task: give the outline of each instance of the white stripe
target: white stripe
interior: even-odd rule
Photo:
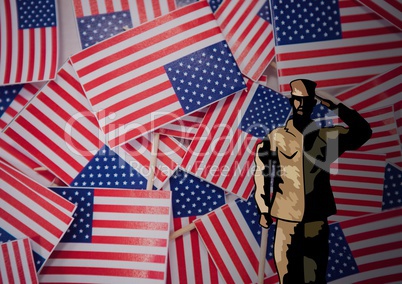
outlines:
[[[167,233],[166,231],[156,230],[143,230],[132,228],[128,229],[110,228],[93,228],[92,232],[93,236],[108,237],[114,237],[137,238],[145,238],[150,240],[155,239],[166,239],[167,237]],[[99,220],[102,221],[104,220]]]
[[[6,74],[6,68],[5,64],[7,56],[7,41],[5,40],[1,40],[0,43],[0,50],[3,52],[0,52],[0,74]],[[0,28],[1,34],[5,36],[6,34],[6,20],[5,5],[5,1],[0,1]],[[1,76],[0,81],[0,83],[4,82],[4,76]],[[13,2],[15,1],[11,1],[9,2]]]
[[[164,207],[169,207],[170,205],[170,198],[148,198],[134,197],[136,196],[130,197],[111,197],[113,196],[105,197],[99,197],[95,195],[94,198],[94,203],[100,205],[108,205],[123,206],[127,205],[134,206],[148,206],[157,208]],[[123,213],[126,214],[128,213]]]
[[[96,1],[97,3],[99,14],[106,14],[107,12],[105,1],[98,1],[100,0]]]
[[[52,32],[52,28],[45,28],[45,45],[46,51],[44,55],[45,57],[44,61],[39,64],[44,67],[44,79],[49,78],[53,78],[51,77],[55,76],[55,71],[51,70],[52,66],[52,57],[58,50],[57,46],[57,42],[54,42],[53,39]],[[57,39],[57,34],[56,36],[56,41]],[[57,60],[56,62],[56,67],[57,65]],[[54,2],[57,3],[57,1]]]
[[[67,275],[63,274],[47,275],[40,274],[39,280],[41,283],[86,283],[90,284],[93,283],[106,284],[115,283],[116,279],[116,276],[107,276],[101,275],[97,276],[83,275]],[[138,278],[126,277],[118,277],[118,284],[131,284],[134,282],[140,284],[145,284],[164,283],[163,280],[159,281],[155,279]]]
[[[84,16],[87,16],[92,15],[89,1],[91,0],[74,0],[76,1],[80,3],[81,3],[82,11]],[[98,0],[97,2],[99,2]]]
[[[11,37],[12,42],[11,47],[12,48],[11,55],[11,62],[10,79],[10,83],[15,83],[16,81],[17,64],[18,60],[18,47],[20,44],[19,40],[18,23],[17,17],[13,16],[11,16],[11,33],[15,33]],[[15,15],[17,12],[17,3],[14,1],[10,1],[9,0],[11,13]],[[23,46],[31,46],[29,42],[27,42],[27,38],[25,38],[25,35],[28,34],[28,30],[23,30],[24,37],[24,41]],[[28,78],[24,77],[21,77],[22,80],[26,80]],[[16,32],[17,36],[14,36]],[[27,63],[30,60],[26,60]]]

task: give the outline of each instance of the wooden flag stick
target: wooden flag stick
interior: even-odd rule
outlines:
[[[32,170],[36,171],[45,171],[48,169],[45,167],[37,167]]]
[[[189,232],[195,228],[195,224],[194,223],[190,223],[182,228],[170,234],[170,240],[173,240],[178,237],[184,235],[184,234]]]
[[[260,247],[260,256],[259,263],[258,278],[258,282],[259,284],[263,284],[264,282],[265,272],[265,266],[267,249],[268,237],[268,229],[264,228],[262,228],[261,238]]]
[[[149,173],[147,181],[147,190],[152,190],[153,186],[153,183],[155,174],[155,170],[157,158],[157,154],[159,146],[159,133],[154,133],[154,135],[152,145],[151,155],[150,162]]]

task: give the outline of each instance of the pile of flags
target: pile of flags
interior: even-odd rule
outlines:
[[[68,27],[59,24],[59,1],[0,1],[0,282],[55,283],[255,283],[278,283],[273,256],[275,222],[266,233],[259,225],[259,218],[254,198],[254,168],[255,148],[270,131],[285,124],[291,115],[289,100],[289,82],[294,79],[305,78],[318,82],[317,93],[330,94],[356,110],[369,122],[373,131],[372,138],[358,150],[345,153],[331,165],[331,182],[338,209],[337,214],[330,217],[330,253],[327,277],[329,283],[394,283],[402,281],[402,24],[396,11],[402,11],[401,1],[390,1],[380,6],[374,1],[352,0],[320,1],[264,0],[249,1],[243,0],[162,0],[150,1],[128,0],[69,0],[82,49],[59,62],[60,34]],[[313,112],[315,123],[325,126],[344,123],[333,112],[318,103]],[[269,238],[267,251],[261,249],[262,238]]]

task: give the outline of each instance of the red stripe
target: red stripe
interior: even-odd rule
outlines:
[[[213,259],[221,274],[226,282],[227,283],[235,283],[233,278],[232,278],[231,274],[226,266],[226,261],[223,260],[215,245],[215,242],[210,236],[207,229],[200,219],[193,222],[196,226],[196,228],[204,242],[204,243],[208,249],[209,253]],[[214,212],[210,214],[215,214]]]
[[[92,1],[88,3],[90,4],[91,15],[98,15],[99,13],[99,11],[98,6],[96,1]]]
[[[176,10],[176,8],[179,8],[175,6],[177,5],[176,4],[175,0],[167,0],[168,8],[169,12]]]
[[[384,211],[380,213],[374,214],[370,214],[366,216],[355,219],[344,221],[341,223],[341,227],[344,229],[350,228],[356,226],[358,226],[362,224],[367,224],[367,228],[370,228],[370,223],[371,223],[384,220],[391,218],[397,217],[402,215],[402,208],[397,208],[399,209],[396,209]]]
[[[111,13],[115,12],[114,5],[115,4],[111,1],[105,1],[106,13]]]
[[[152,0],[152,6],[154,14],[154,15],[153,19],[154,18],[161,16],[162,14],[160,5],[159,0]],[[147,19],[150,20],[152,19]]]
[[[345,216],[350,218],[354,218],[369,214],[373,212],[362,212],[351,210],[341,210],[337,209],[337,211],[336,215],[339,216]]]
[[[8,128],[6,132],[5,132],[12,140],[17,141],[18,141],[18,145],[20,146],[27,151],[33,156],[44,164],[45,164],[50,168],[52,168],[53,172],[57,172],[58,173],[58,177],[67,184],[71,183],[74,177],[72,177],[66,172],[56,163],[46,155],[40,151],[29,142],[26,140],[18,133],[11,128]],[[36,167],[30,167],[32,169]],[[20,156],[23,157],[22,153]],[[24,161],[23,159],[20,161]],[[40,165],[35,164],[38,166]]]
[[[380,15],[385,19],[392,23],[396,26],[400,28],[401,26],[401,21],[400,19],[396,17],[387,10],[382,8],[381,6],[376,3],[375,3],[372,1],[363,1],[364,5],[365,5],[370,8],[374,11]],[[402,4],[397,2],[398,1],[394,1],[394,3],[391,3],[391,1],[388,1],[384,0],[387,2],[391,5],[394,6],[393,8],[397,9],[396,5],[397,5],[401,6],[398,8],[402,9]]]
[[[221,20],[219,25],[222,30],[225,30],[230,21],[230,20],[234,18],[236,14],[236,11],[242,10],[240,9],[243,1],[238,1],[235,5],[230,11],[228,15],[222,20]],[[215,17],[218,19],[221,19],[223,13],[230,9],[230,5],[234,3],[230,1],[223,1],[223,2],[220,6],[215,13]],[[232,36],[228,35],[228,39],[229,38]]]
[[[121,0],[122,9],[123,11],[131,9],[130,8],[130,6],[128,0]]]
[[[149,21],[137,27],[115,36],[112,41],[114,45],[133,37],[137,35],[141,35],[154,28],[169,22],[173,20],[171,19],[177,18],[192,12],[197,9],[199,10],[207,7],[208,3],[204,1],[200,1],[193,5],[188,5],[180,9],[175,10],[173,14],[159,17],[151,21]],[[82,51],[71,57],[71,62],[78,62],[89,57],[94,54],[111,46],[111,40],[107,40],[101,42]]]
[[[379,178],[366,176],[355,176],[357,175],[349,176],[344,175],[338,174],[340,175],[331,175],[330,179],[333,181],[338,181],[349,182],[347,181],[353,182],[364,183],[379,184],[379,185],[383,184],[384,180],[383,178]]]
[[[145,134],[143,129],[154,129],[169,122],[170,122],[171,117],[169,115],[165,115],[147,123],[142,125],[142,127],[136,128],[125,133],[123,135],[116,138],[110,140],[109,142],[109,146],[113,148],[114,147],[125,142],[138,137]],[[179,110],[172,111],[171,114],[174,113],[173,114],[181,116],[185,115],[185,114],[182,109],[177,109]],[[105,127],[107,133],[111,132],[110,131],[110,127]]]
[[[76,18],[80,18],[84,16],[83,10],[82,7],[81,0],[73,0],[74,9],[76,16]]]
[[[301,67],[283,68],[279,70],[280,76],[288,76],[301,74],[306,73],[316,73],[329,71],[344,70],[356,68],[356,66],[360,67],[358,68],[379,66],[389,64],[393,64],[397,62],[402,62],[402,56],[392,56],[394,57],[382,58],[378,58],[359,60],[355,61],[349,60],[345,62],[335,63],[329,63],[318,65],[311,66]]]
[[[377,208],[379,212],[380,211],[382,207],[382,200],[375,201],[369,200],[356,199],[344,198],[335,198],[336,202],[336,204],[350,205],[361,206]]]
[[[315,81],[320,88],[338,86],[343,86],[360,84],[365,81],[379,74],[372,74],[370,75],[354,76],[344,77],[346,78],[333,79],[315,80]],[[283,92],[288,92],[290,91],[290,87],[288,83],[286,84],[281,84],[280,87],[280,91]],[[280,73],[280,70],[277,71]]]
[[[391,97],[396,96],[402,92],[402,84],[400,84],[389,88],[389,89],[382,92],[381,93],[371,97],[370,99],[364,100],[357,104],[353,105],[353,109],[360,110],[366,108],[372,105],[375,105],[375,103],[385,100]]]
[[[281,53],[280,48],[277,55],[278,61],[289,61],[301,59],[318,58],[329,56],[360,53],[374,51],[393,49],[400,48],[400,40],[395,42],[378,43],[368,44],[370,45],[351,46],[313,50],[301,51],[297,52]]]
[[[183,156],[186,152],[187,151],[183,148],[177,143],[172,139],[171,138],[166,136],[162,136],[161,138],[160,136],[160,141],[161,141],[170,149],[175,152],[178,156],[183,157]]]
[[[175,244],[176,250],[177,263],[172,267],[176,268],[173,270],[178,273],[179,283],[186,283],[187,281],[186,257],[185,252],[186,248],[184,246],[183,236],[179,236],[174,240]],[[175,231],[182,228],[183,227],[181,223],[181,218],[173,218],[174,229]]]
[[[52,79],[56,76],[58,65],[57,67],[58,57],[58,49],[59,51],[58,42],[58,38],[57,27],[54,27],[54,25],[51,29],[51,36],[52,46],[50,68],[49,78]]]
[[[7,212],[0,208],[0,213],[1,218],[18,230],[23,234],[28,237],[33,241],[46,250],[50,252],[54,247],[54,245],[47,240],[29,227],[22,222],[11,215]]]
[[[93,208],[94,208],[94,212],[98,212],[119,213],[144,214],[160,215],[159,214],[165,215],[169,214],[170,210],[171,209],[167,206],[156,206],[124,205],[107,205],[95,204]]]
[[[358,149],[361,151],[371,151],[375,150],[379,151],[382,149],[390,148],[399,146],[399,141],[388,141],[390,142],[375,143],[377,144],[363,146]],[[388,151],[387,156],[388,157],[391,153],[392,152]],[[399,156],[398,154],[397,156]]]
[[[15,82],[22,82],[22,75],[24,68],[24,60],[25,62],[24,55],[24,31],[21,29],[19,29],[18,32],[18,55],[16,67],[17,67]]]
[[[239,38],[236,38],[237,44],[244,40],[245,37],[250,31],[255,24],[259,17],[252,13],[252,11],[256,5],[261,4],[261,2],[255,1],[246,2],[244,1],[239,1],[239,3],[233,7],[231,12],[226,19],[228,24],[238,12],[242,16],[233,24],[227,32],[225,32],[225,38],[229,43],[236,32],[240,30],[240,27],[244,28],[244,32],[241,34]],[[233,48],[231,46],[232,53],[235,53],[237,49],[237,45],[234,45]],[[247,18],[252,17],[252,20],[245,27],[244,23],[248,22]],[[256,42],[254,40],[250,40],[250,43]],[[247,7],[241,5],[246,3]]]
[[[395,242],[375,245],[360,249],[357,249],[353,251],[353,255],[355,258],[359,257],[363,257],[369,255],[375,254],[379,252],[385,253],[383,252],[385,252],[397,250],[402,248],[402,241],[400,240]],[[376,262],[378,266],[379,263]]]
[[[29,35],[27,35],[29,38],[28,43],[29,41],[29,53],[28,58],[26,61],[26,62],[28,66],[28,70],[27,81],[33,81],[33,74],[35,67],[36,47],[35,43],[37,39],[36,40],[35,33],[35,29],[24,30]]]
[[[128,261],[133,262],[151,263],[155,263],[164,264],[167,258],[163,255],[152,254],[140,253],[118,252],[112,252],[100,251],[102,252],[94,251],[76,251],[56,250],[51,254],[50,259],[70,259],[93,260]]]
[[[145,5],[146,7],[145,1],[147,0],[135,0],[137,3],[138,14],[140,22],[140,23],[144,23],[148,21],[148,19],[146,15],[146,10]]]
[[[232,260],[235,265],[238,272],[244,283],[252,283],[252,281],[248,274],[246,269],[244,266],[242,261],[237,253],[237,248],[234,247],[230,239],[226,233],[226,230],[220,222],[215,212],[211,214],[207,214],[210,220],[214,227],[214,230],[219,233],[220,242],[224,245],[225,249],[225,253],[227,253],[229,258]],[[233,225],[233,220],[237,219],[233,217],[227,219],[229,224]],[[226,211],[230,211],[228,207],[226,207]],[[222,207],[222,212],[226,212],[225,211]],[[248,244],[247,239],[245,244]],[[241,236],[236,236],[239,237]]]
[[[195,283],[202,284],[203,284],[203,278],[202,267],[200,267],[201,262],[200,245],[199,236],[197,230],[193,230],[189,232],[189,236],[191,240],[192,252],[192,258],[193,268],[195,279],[194,278]]]
[[[15,257],[13,262],[14,262],[17,267],[18,279],[21,283],[26,283],[23,268],[23,260],[20,253],[19,248],[19,243],[18,241],[15,241],[11,242],[13,252]]]
[[[12,62],[12,55],[13,51],[12,40],[13,29],[12,22],[12,15],[10,3],[11,0],[9,1],[4,1],[6,20],[5,18],[6,26],[5,32],[6,44],[6,51],[5,49],[6,59],[4,77],[4,83],[6,84],[10,83],[11,72]]]
[[[335,186],[331,185],[332,189],[334,192],[345,193],[356,194],[365,195],[369,195],[382,196],[382,190],[369,189],[363,188],[359,188],[361,187],[356,188],[348,186],[349,187],[341,186]]]
[[[135,190],[123,190],[115,191],[117,190],[99,189],[95,189],[93,194],[97,197],[122,197],[140,199],[138,198],[153,199],[164,199],[169,200],[171,195],[171,191],[157,191]]]
[[[41,274],[48,275],[82,275],[83,277],[87,275],[99,276],[100,275],[105,276],[124,277],[137,278],[150,279],[163,280],[166,273],[162,272],[149,270],[142,270],[130,268],[130,269],[118,268],[114,268],[82,267],[78,267],[70,266],[72,267],[52,266],[45,266],[41,272]]]
[[[37,41],[40,42],[40,49],[38,52],[39,61],[38,66],[39,73],[38,71],[38,77],[36,77],[40,80],[43,80],[44,78],[45,66],[50,63],[48,62],[46,62],[46,53],[49,52],[53,52],[53,50],[49,51],[46,50],[46,40],[47,42],[46,35],[46,30],[45,28],[41,28],[40,30],[39,28],[40,33],[39,37]]]
[[[163,231],[167,231],[169,227],[169,226],[170,225],[165,222],[161,222],[141,221],[126,221],[112,220],[114,221],[106,220],[93,220],[93,227],[101,228],[122,229],[133,229],[142,230]]]
[[[34,265],[32,253],[32,249],[31,248],[29,238],[28,240],[27,238],[23,240],[24,249],[28,259],[29,256],[30,258],[28,262],[29,276],[32,284],[33,283],[38,283],[36,270]]]
[[[15,283],[15,280],[12,271],[11,261],[8,247],[7,243],[5,243],[0,246],[1,247],[4,259],[4,264],[7,276],[9,282],[7,282],[11,284]],[[0,210],[1,211],[2,211],[1,207]]]
[[[370,277],[369,279],[360,281],[354,282],[354,284],[364,284],[383,283],[395,283],[402,282],[402,273],[394,273],[396,274],[391,274],[382,276],[374,277]],[[389,266],[393,266],[392,264]]]
[[[163,239],[146,237],[127,237],[105,236],[94,236],[93,234],[92,239],[92,243],[101,244],[107,244],[116,245],[120,244],[127,245],[139,246],[150,247],[167,247],[168,241],[167,239]]]
[[[388,3],[393,6],[393,8],[397,9],[398,11],[402,12],[402,3],[399,2],[401,1],[395,0],[384,0]]]

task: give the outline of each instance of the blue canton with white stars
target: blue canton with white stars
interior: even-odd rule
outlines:
[[[23,83],[22,85],[16,85],[6,86],[0,87],[0,118],[9,106],[13,101],[23,87]]]
[[[330,225],[329,250],[329,256],[327,270],[327,280],[328,282],[351,275],[355,274],[359,272],[358,267],[342,230],[338,223]]]
[[[184,112],[187,114],[210,104],[220,99],[232,94],[245,88],[245,82],[225,40],[192,53],[184,57],[165,65],[165,70],[173,87]]]
[[[169,180],[172,193],[172,209],[174,218],[196,216],[204,215],[213,210],[225,204],[225,194],[222,189],[210,183],[199,178],[180,169],[179,168]]]
[[[255,200],[254,199],[254,191],[247,201],[240,199],[236,199],[236,203],[245,220],[257,243],[260,244],[261,240],[262,228],[259,224],[259,218],[260,218]],[[273,223],[268,230],[268,245],[266,259],[271,261],[273,258],[273,245],[275,233],[275,227],[276,227]]]
[[[94,196],[94,189],[87,189],[79,188],[81,189],[67,188],[58,187],[56,188],[50,188],[55,192],[69,201],[73,203],[77,206],[76,210],[73,216],[74,220],[61,240],[61,242],[68,242],[87,243],[91,243],[92,233],[93,210]]]
[[[258,138],[263,138],[272,130],[285,124],[291,109],[289,101],[286,97],[278,93],[267,87],[260,85],[257,89],[243,117],[239,127],[242,130]]]
[[[0,226],[0,243],[16,240],[17,239],[2,228]],[[45,261],[45,259],[44,258],[34,251],[32,251],[34,260],[35,268],[37,272],[43,265]]]
[[[138,171],[131,166],[117,154],[105,145],[98,152],[70,184],[71,186],[80,187],[88,187],[115,188],[140,189],[146,189],[147,179],[140,174],[141,169]]]
[[[84,49],[111,37],[124,31],[126,27],[129,28],[133,28],[130,13],[129,11],[119,11],[117,12],[88,16],[77,18],[78,27],[82,48]]]
[[[33,1],[25,0],[17,0],[17,4],[18,22],[19,29],[42,28],[56,26],[56,13],[55,0],[37,0]]]
[[[208,2],[213,12],[214,12],[218,9],[221,4],[223,0],[208,0]]]
[[[296,0],[274,0],[272,3],[272,11],[275,25],[276,45],[282,45],[313,42],[324,41],[328,40],[341,39],[342,35],[340,15],[339,5],[337,0],[324,1],[308,0],[294,1]]]
[[[270,23],[272,23],[271,20],[271,15],[269,1],[267,0],[260,10],[259,10],[258,14],[261,18]]]
[[[384,184],[383,189],[383,202],[382,209],[385,210],[394,208],[402,206],[402,171],[396,167],[388,163],[385,168]]]

